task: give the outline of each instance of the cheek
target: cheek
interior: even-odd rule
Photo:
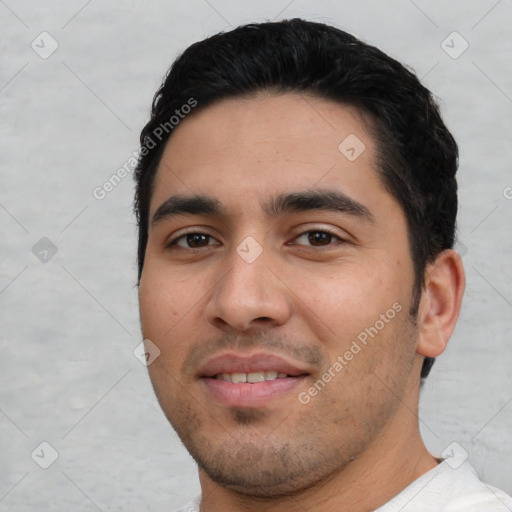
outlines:
[[[161,339],[165,339],[175,327],[190,311],[197,299],[190,290],[194,288],[191,283],[182,277],[173,275],[163,269],[158,269],[155,265],[144,268],[139,287],[139,306],[142,329],[145,337]]]
[[[161,352],[160,362],[165,364],[168,369],[178,370],[187,354],[190,346],[196,343],[197,339],[203,336],[205,328],[204,311],[207,301],[207,292],[215,281],[194,271],[185,273],[183,268],[172,268],[164,262],[159,261],[155,258],[145,266],[141,277],[139,289],[139,302],[140,318],[143,336],[157,345]]]
[[[372,325],[397,301],[403,301],[401,287],[391,270],[383,264],[367,265],[362,262],[358,264],[354,263],[349,266],[336,268],[328,274],[321,276],[303,276],[297,283],[298,304],[302,304],[302,315],[318,318],[333,338],[346,340],[356,336],[362,330]]]
[[[168,275],[149,265],[144,269],[139,288],[139,305],[141,326],[144,339],[148,339],[157,346],[160,352],[157,358],[148,367],[149,375],[158,398],[165,412],[169,409],[168,404],[175,402],[179,387],[177,381],[181,366],[186,355],[191,333],[186,332],[190,324],[183,320],[193,313],[188,301],[193,299],[187,296],[183,289],[186,285],[181,279],[170,279]]]
[[[183,320],[193,313],[183,293],[176,293],[177,282],[173,282],[172,286],[164,279],[153,279],[149,271],[141,281],[139,291],[139,301],[141,328],[144,339],[148,339],[157,346],[160,351],[158,357],[148,368],[150,376],[156,391],[162,394],[162,386],[169,391],[174,387],[174,383],[184,359],[193,333],[187,331],[190,327],[190,323]]]

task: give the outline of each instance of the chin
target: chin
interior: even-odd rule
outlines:
[[[349,464],[352,457],[345,457],[334,450],[321,454],[312,443],[302,446],[300,442],[292,446],[289,439],[281,443],[276,439],[270,439],[264,435],[252,432],[245,437],[241,435],[231,436],[226,431],[226,437],[212,442],[211,437],[206,438],[191,434],[186,440],[182,439],[187,449],[198,465],[201,472],[218,485],[237,493],[255,498],[270,499],[295,495],[323,481],[327,481]]]

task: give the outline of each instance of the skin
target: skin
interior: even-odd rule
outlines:
[[[376,149],[368,129],[369,121],[352,108],[317,98],[290,94],[258,94],[251,97],[225,100],[192,114],[179,124],[168,142],[157,173],[149,215],[173,194],[204,194],[216,198],[226,211],[224,216],[186,214],[161,220],[151,225],[139,293],[142,334],[160,348],[161,354],[149,367],[150,377],[163,411],[199,465],[203,511],[339,511],[341,502],[345,510],[366,511],[379,507],[439,462],[424,447],[418,428],[419,375],[424,356],[436,357],[443,352],[457,320],[464,286],[464,271],[456,251],[444,250],[428,268],[417,319],[409,317],[414,277],[405,216],[400,206],[385,189],[376,171]],[[299,388],[257,407],[232,408],[219,405],[205,390],[197,376],[199,364],[229,348],[248,354],[261,350],[279,354],[309,371]],[[286,213],[277,218],[267,215],[260,204],[279,194],[312,190],[338,190],[368,208],[374,222],[345,212],[315,210]],[[364,329],[374,325],[396,302],[403,307],[306,405],[298,400],[350,347]],[[352,163],[337,148],[349,134],[356,134],[367,149]],[[249,235],[264,249],[251,264],[242,259],[235,249]],[[182,236],[175,245],[166,245],[186,233],[205,233],[195,245]],[[327,230],[336,236],[322,235]]]

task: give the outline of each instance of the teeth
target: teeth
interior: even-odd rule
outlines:
[[[285,378],[289,376],[285,373],[272,371],[268,371],[266,372],[238,373],[226,374],[228,373],[218,374],[216,377],[217,379],[222,380],[229,382],[236,383],[254,383],[277,379],[278,378]]]
[[[247,374],[247,382],[248,382],[252,383],[265,381],[265,373],[263,372],[253,372],[255,373],[251,373]]]
[[[231,374],[231,379],[233,383],[243,383],[247,382],[247,374],[243,373],[235,373]]]

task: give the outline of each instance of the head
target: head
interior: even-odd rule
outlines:
[[[192,45],[176,60],[154,99],[151,118],[141,133],[142,148],[136,173],[136,212],[139,230],[138,262],[142,330],[162,353],[150,367],[151,378],[162,407],[192,455],[213,480],[247,493],[283,493],[305,486],[359,457],[400,413],[401,405],[416,400],[420,379],[427,376],[435,357],[441,353],[454,327],[462,293],[462,270],[452,251],[457,207],[457,145],[444,124],[432,95],[411,72],[383,52],[334,27],[299,20],[243,26]],[[215,357],[236,352],[258,359],[261,350],[286,359],[291,373],[290,391],[271,399],[228,405],[218,398],[214,376]],[[244,460],[252,471],[235,471]]]

